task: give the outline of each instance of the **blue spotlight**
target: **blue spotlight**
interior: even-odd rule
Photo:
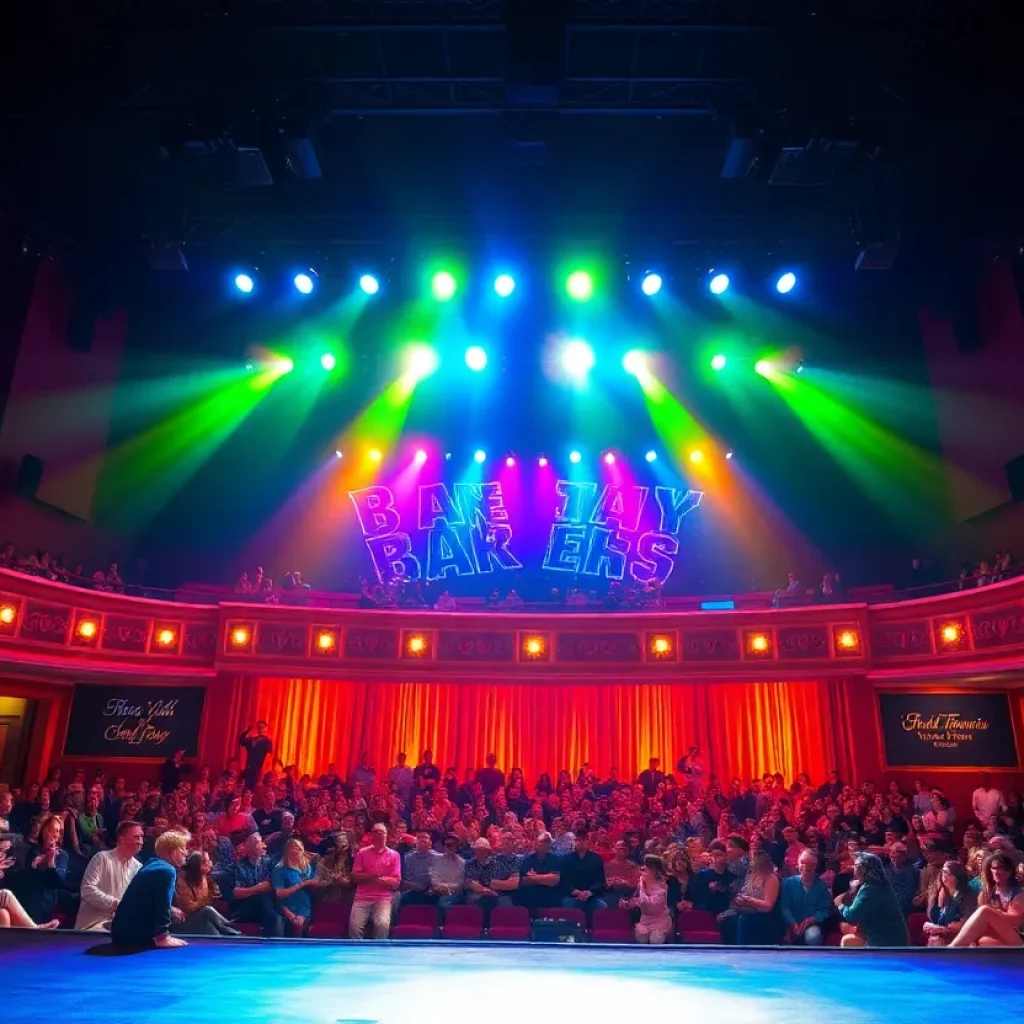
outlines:
[[[503,298],[507,298],[514,292],[516,285],[514,278],[508,274],[501,274],[495,279],[494,288],[497,295]]]
[[[240,273],[234,277],[235,287],[241,292],[245,294],[251,293],[254,289],[254,279],[248,274],[244,273]]]
[[[657,457],[657,453],[653,450],[648,450],[645,456],[646,461],[650,463],[656,461]]]
[[[376,295],[381,287],[379,281],[374,275],[366,274],[360,277],[359,285],[362,291],[368,295]]]
[[[314,285],[312,276],[308,273],[300,273],[294,276],[293,282],[295,287],[301,294],[308,295],[313,291]]]
[[[486,460],[486,455],[485,451],[481,449],[482,450],[477,450],[474,454],[474,460],[478,463],[482,463]]]
[[[479,372],[485,369],[487,365],[488,359],[486,351],[480,346],[471,346],[466,350],[465,357],[466,365],[475,372]]]
[[[579,451],[573,450],[570,454],[569,458],[571,463],[576,464],[581,463],[582,456]]]
[[[726,292],[730,284],[730,280],[727,274],[723,273],[716,273],[711,278],[709,282],[709,288],[712,294],[717,295],[721,295]]]
[[[781,294],[787,294],[792,291],[796,284],[796,275],[792,272],[784,272],[778,279],[776,286],[777,291]]]
[[[641,285],[642,292],[647,296],[653,296],[660,292],[663,282],[661,276],[655,273],[649,273],[644,278]]]
[[[560,355],[563,368],[570,376],[579,379],[585,378],[596,362],[593,350],[586,342],[579,340],[573,340],[566,343],[562,348]]]

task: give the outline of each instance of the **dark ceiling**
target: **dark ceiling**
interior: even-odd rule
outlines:
[[[617,239],[702,251],[708,247],[792,245],[855,254],[860,244],[901,238],[905,252],[1019,227],[1017,171],[1022,107],[1012,39],[999,7],[925,0],[451,0],[181,0],[167,5],[47,0],[24,8],[9,29],[15,47],[7,68],[5,141],[9,152],[0,178],[27,231],[137,254],[147,245],[239,259],[247,251],[396,247],[423,239],[474,240],[499,234],[541,238]],[[321,176],[310,180],[295,173],[299,152],[315,152]]]

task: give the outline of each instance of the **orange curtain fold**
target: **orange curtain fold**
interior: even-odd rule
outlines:
[[[223,687],[216,700],[218,725],[208,726],[223,737],[223,749],[205,744],[211,753],[235,754],[238,731],[257,717],[267,720],[277,755],[303,772],[319,773],[332,761],[344,775],[366,750],[379,771],[393,763],[396,752],[404,750],[415,764],[423,749],[432,748],[440,768],[477,768],[492,750],[503,768],[522,767],[528,780],[566,768],[574,772],[587,760],[603,775],[614,765],[630,778],[654,755],[671,767],[692,742],[701,746],[708,768],[722,779],[779,771],[789,780],[805,770],[817,782],[833,767],[852,779],[856,762],[848,733],[857,726],[850,713],[855,706],[848,682],[637,683],[607,684],[549,683],[387,683],[238,677]]]

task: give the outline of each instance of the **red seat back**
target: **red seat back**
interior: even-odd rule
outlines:
[[[434,928],[438,926],[438,910],[436,906],[425,904],[406,905],[400,909],[397,924],[402,925],[419,925]]]
[[[445,912],[445,926],[456,926],[482,928],[483,924],[483,911],[481,907],[476,905],[453,905]]]
[[[525,907],[496,907],[491,911],[490,920],[490,927],[515,927],[528,928],[530,923],[529,912]]]
[[[633,924],[630,911],[620,908],[606,908],[604,909],[596,909],[593,913],[592,923],[594,931],[633,931]]]
[[[715,915],[710,911],[699,909],[692,909],[684,911],[679,911],[677,917],[677,930],[680,934],[685,931],[719,931]]]

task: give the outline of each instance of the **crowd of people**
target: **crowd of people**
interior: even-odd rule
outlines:
[[[849,785],[834,771],[821,783],[801,775],[789,785],[780,773],[720,782],[693,746],[668,773],[656,758],[628,781],[612,766],[602,779],[590,764],[529,780],[515,766],[506,774],[491,753],[480,770],[441,770],[427,750],[413,768],[403,752],[381,773],[366,754],[344,778],[332,763],[317,778],[273,759],[273,743],[261,721],[238,737],[245,761],[232,760],[219,772],[187,766],[181,751],[163,763],[159,778],[128,788],[124,779],[77,771],[69,782],[55,768],[43,782],[0,792],[0,926],[66,926],[109,931],[116,942],[172,947],[188,934],[231,936],[248,924],[267,936],[304,936],[321,913],[344,923],[350,938],[386,938],[404,906],[433,903],[442,915],[461,903],[479,906],[486,921],[496,908],[518,906],[541,918],[548,908],[575,908],[590,926],[597,911],[617,907],[631,914],[637,942],[664,943],[683,930],[683,921],[698,911],[726,944],[907,945],[914,919],[920,940],[932,945],[1021,945],[1024,911],[1021,865],[1024,805],[1018,792],[1002,793],[983,775],[962,828],[942,788],[920,781],[906,794],[896,783]]]
[[[63,555],[51,555],[47,550],[38,550],[27,553],[19,553],[14,544],[7,542],[0,546],[0,568],[7,569],[62,583],[115,593],[124,593],[124,585],[117,562],[112,562],[104,569],[98,569],[90,574],[82,563],[78,562],[69,565]]]

